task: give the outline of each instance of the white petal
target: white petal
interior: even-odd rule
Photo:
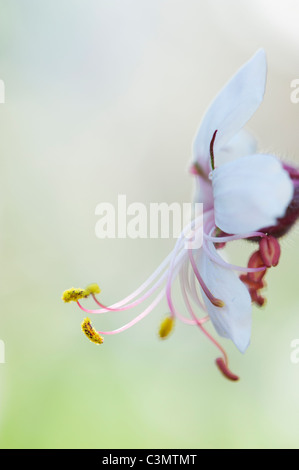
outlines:
[[[265,51],[261,49],[241,68],[218,95],[212,103],[205,115],[195,138],[193,146],[194,160],[198,162],[207,172],[209,168],[209,149],[211,140],[215,131],[218,130],[214,148],[215,156],[220,149],[231,140],[252,116],[262,102],[265,90],[267,70]]]
[[[255,138],[245,130],[241,130],[238,134],[231,139],[217,154],[216,166],[218,167],[219,163],[224,164],[235,159],[252,154],[256,152],[257,144]],[[214,204],[213,197],[212,183],[210,180],[206,180],[201,176],[198,175],[195,179],[196,183],[195,198],[195,202],[199,202],[204,204],[204,210],[206,211],[212,208]]]
[[[196,179],[195,202],[204,204],[203,205],[203,209],[205,212],[213,208],[213,193],[212,182],[210,181],[205,181],[202,177],[198,176]]]
[[[225,337],[230,338],[241,352],[245,352],[250,343],[251,331],[251,299],[248,290],[232,270],[220,266],[209,259],[205,252],[202,250],[198,262],[198,268],[201,275],[208,288],[214,297],[224,301],[225,305],[223,308],[215,307],[203,292],[203,298],[212,322],[219,335]]]
[[[243,129],[242,129],[225,145],[220,149],[215,157],[215,166],[217,167],[241,157],[254,154],[257,150],[257,143],[255,138],[249,133]]]
[[[294,191],[292,182],[288,174],[283,168],[280,162],[276,157],[270,155],[256,154],[241,158],[215,169],[212,174],[212,179],[214,198],[215,220],[216,224],[222,231],[232,234],[240,234],[257,230],[277,224],[277,219],[285,215],[286,210],[292,199]]]

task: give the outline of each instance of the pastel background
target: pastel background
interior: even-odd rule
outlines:
[[[1,191],[1,299],[0,338],[5,344],[5,364],[0,364],[0,448],[258,448],[299,447],[299,365],[290,363],[291,341],[299,337],[298,262],[298,232],[296,228],[283,242],[283,254],[279,267],[268,274],[267,307],[253,312],[254,324],[251,346],[244,356],[227,343],[232,369],[242,377],[238,384],[226,382],[213,365],[217,352],[196,329],[178,324],[174,334],[164,343],[157,339],[157,328],[167,308],[164,303],[148,318],[125,333],[107,338],[103,347],[94,346],[83,336],[80,326],[83,316],[74,304],[66,305],[61,300],[61,292],[67,288],[97,282],[101,285],[103,302],[112,303],[133,290],[153,271],[173,246],[174,240],[99,240],[95,235],[95,206],[101,202],[116,203],[118,194],[126,194],[129,202],[187,202],[192,199],[193,181],[187,170],[191,159],[191,143],[199,123],[210,101],[237,69],[261,47],[266,50],[269,70],[265,100],[249,124],[249,129],[258,136],[261,151],[273,152],[286,160],[299,164],[298,130],[299,106],[290,102],[291,81],[299,77],[298,1],[256,0],[0,0],[0,76],[6,87],[6,103],[0,105]],[[132,319],[133,311],[97,318],[94,323],[98,328],[113,329]],[[247,245],[238,244],[232,256],[240,262],[247,261]]]

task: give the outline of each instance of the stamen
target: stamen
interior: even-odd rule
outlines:
[[[225,351],[222,347],[202,325],[203,321],[198,319],[193,310],[190,303],[185,289],[182,282],[182,292],[184,299],[186,305],[192,317],[195,321],[197,325],[208,339],[219,349],[223,356],[223,358],[218,358],[216,361],[217,366],[224,375],[228,380],[236,381],[240,379],[230,371],[228,367],[228,359],[227,355]],[[181,272],[180,275],[181,277]]]
[[[130,322],[119,328],[111,331],[98,331],[97,333],[100,335],[112,335],[120,333],[128,329],[136,324],[147,316],[161,301],[165,295],[164,288],[147,308]],[[177,258],[176,263],[174,268],[173,277],[176,277],[181,268],[182,262],[186,255],[185,249]],[[79,302],[77,302],[80,308],[85,311],[88,310],[83,308]],[[94,313],[99,313],[99,311],[94,311]]]
[[[193,319],[193,320],[192,324],[194,324],[198,326],[199,324],[201,325],[205,323],[209,320],[209,316],[199,319],[196,316],[191,306],[187,292],[186,288],[186,284],[185,280],[184,273],[181,271],[179,275],[180,281],[181,290],[183,298],[184,301],[188,311]]]
[[[98,310],[91,310],[83,308],[77,301],[80,308],[87,313],[97,314],[104,313],[108,311],[115,311],[126,310],[131,308],[141,303],[153,293],[162,284],[168,275],[168,271],[165,271],[162,276],[141,298],[130,304],[126,305],[132,300],[142,293],[161,273],[167,266],[169,262],[173,257],[173,252],[171,252],[149,278],[140,286],[132,293],[120,301],[115,303],[111,306],[107,307],[102,304],[99,305],[104,307]],[[180,262],[180,259],[177,259],[177,262]],[[119,307],[126,306],[123,308]]]
[[[119,311],[119,307],[122,307],[142,293],[160,274],[166,267],[170,260],[172,255],[172,253],[170,253],[146,281],[140,286],[132,293],[120,301],[110,306],[109,309],[113,309],[114,310]],[[89,313],[103,313],[107,312],[107,308],[105,306],[105,310],[103,307],[101,310],[89,311]]]
[[[99,334],[106,335],[112,335],[120,333],[128,329],[143,319],[160,303],[163,298],[165,294],[162,290],[157,297],[154,300],[144,311],[131,321],[123,326],[115,330],[109,331],[98,331]]]
[[[188,284],[189,289],[190,289],[187,277],[186,276],[186,268],[188,260],[185,260],[181,268],[179,274],[180,282],[181,284],[183,280],[183,284],[185,287],[185,283]],[[192,325],[196,325],[195,321],[185,317],[178,311],[173,307],[175,317],[177,318],[185,324]],[[209,317],[205,317],[202,321],[203,323],[209,320]],[[174,317],[172,313],[172,317],[174,320]],[[203,306],[203,310],[205,311],[205,309]],[[199,304],[202,305],[200,302],[199,300]]]
[[[214,297],[207,287],[202,278],[197,268],[192,252],[192,250],[188,250],[191,263],[194,272],[200,285],[203,290],[205,294],[213,305],[217,307],[222,308],[225,306],[225,303],[221,300]]]
[[[159,333],[160,338],[163,339],[167,338],[172,331],[174,326],[174,319],[171,315],[171,317],[166,317],[162,322],[160,326]]]
[[[90,340],[91,341],[96,344],[102,344],[104,340],[99,334],[92,326],[89,318],[85,318],[81,325],[82,330],[84,333]]]
[[[95,294],[99,294],[101,291],[98,285],[99,284],[94,283],[89,285],[88,285],[85,290],[87,292],[90,294],[94,295]]]
[[[72,301],[76,301],[79,299],[88,297],[89,293],[85,290],[80,288],[70,288],[72,289],[65,290],[62,295],[62,300],[67,303]]]
[[[245,239],[256,237],[267,238],[267,234],[266,236],[263,232],[253,232],[245,234],[239,235],[229,235],[221,237],[213,236],[211,236],[211,232],[212,234],[214,230],[213,228],[210,233],[208,235],[204,233],[204,238],[209,241],[215,243],[224,243],[232,241],[240,240]]]
[[[138,289],[132,294],[122,301],[112,305],[111,307],[107,307],[103,304],[92,294],[95,301],[102,309],[88,309],[82,306],[79,301],[77,301],[78,307],[86,313],[93,314],[100,314],[110,312],[118,312],[128,310],[137,306],[143,302],[148,298],[161,287],[161,286],[166,279],[168,275],[168,271],[166,271],[147,292],[145,292],[143,296],[128,304],[121,307],[120,305],[123,305],[127,299],[133,298],[133,295],[141,289]],[[186,254],[184,249],[177,257],[175,261],[176,266],[175,267],[176,273],[181,265],[182,261]]]
[[[166,280],[167,276],[167,270],[156,282],[149,290],[144,293],[144,295],[137,299],[135,301],[121,307],[112,308],[115,306],[108,307],[103,304],[96,298],[94,294],[92,294],[92,296],[94,300],[101,308],[101,310],[91,310],[85,309],[77,302],[79,305],[81,309],[88,313],[98,314],[102,313],[106,313],[110,311],[112,312],[116,312],[128,310],[137,306],[151,296],[163,283]]]
[[[180,249],[185,243],[186,237],[185,239],[185,234],[192,230],[196,224],[198,220],[202,220],[202,216],[199,216],[188,224],[188,225],[181,233],[175,245],[175,247],[172,253],[172,257],[168,273],[168,278],[166,288],[166,296],[171,315],[174,317],[178,314],[177,313],[174,307],[172,300],[171,292],[171,288],[174,276],[173,271],[174,271],[175,261],[178,253]],[[183,257],[186,257],[186,251],[190,252],[189,250],[184,249],[183,253]]]
[[[206,307],[202,300],[199,297],[196,284],[195,283],[196,277],[188,259],[183,266],[183,273],[181,277],[183,284],[184,287],[190,295],[195,304],[198,305],[201,310],[205,312],[207,311]],[[189,277],[191,278],[191,282],[190,283]]]
[[[192,320],[183,316],[182,314],[175,309],[174,308],[174,313],[176,318],[177,318],[182,322],[188,325],[195,325],[195,322]],[[185,278],[186,274],[185,271],[186,261],[185,261],[182,266],[179,274],[180,283],[182,284],[182,282],[185,283]],[[172,318],[174,318],[173,316],[172,314]],[[183,278],[183,282],[182,280]],[[181,288],[183,288],[182,286]]]
[[[101,306],[101,309],[87,309],[82,306],[78,300],[77,302],[78,306],[86,313],[96,314],[100,314],[110,312],[118,312],[128,310],[137,306],[143,302],[155,292],[162,284],[165,280],[167,276],[167,272],[165,272],[161,278],[141,297],[130,303],[121,307],[112,308],[115,306],[108,307],[103,304],[98,300],[93,293],[92,296],[97,305]],[[120,302],[117,304],[113,304],[116,305],[120,304],[124,302]]]
[[[238,381],[239,379],[239,377],[233,374],[229,369],[227,363],[222,359],[224,358],[217,358],[215,362],[222,374],[228,379],[232,381]]]
[[[273,267],[277,266],[279,261],[281,252],[279,243],[276,238],[272,237],[274,236],[268,236],[270,237],[266,237],[261,240],[259,246],[260,250],[259,250],[261,258],[264,263],[268,268],[273,266]]]
[[[116,311],[125,310],[128,306],[127,307],[119,308],[116,309],[112,308],[106,306],[100,302],[98,300],[94,294],[92,294],[92,296],[96,304],[100,306],[103,310],[104,308],[106,312],[103,313],[105,313],[109,311]],[[94,313],[94,310],[93,312],[90,313]],[[80,307],[82,306],[80,305],[79,305]]]
[[[224,268],[233,270],[245,273],[262,273],[262,278],[266,271],[266,267],[265,267],[262,262],[262,266],[256,267],[245,267],[228,263],[225,261],[223,259],[218,253],[214,246],[214,245],[209,242],[208,241],[208,246],[205,242],[203,245],[203,248],[211,260]]]

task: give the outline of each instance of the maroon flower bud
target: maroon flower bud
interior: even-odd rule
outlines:
[[[277,266],[279,261],[281,251],[279,243],[273,236],[268,236],[270,237],[265,237],[261,239],[259,246],[260,248],[259,252],[261,258],[264,263],[264,265],[268,267]]]
[[[248,263],[248,268],[260,268],[265,267],[265,264],[263,260],[259,251],[255,251],[251,256]],[[255,282],[256,283],[258,283],[262,280],[266,273],[266,269],[263,270],[255,272],[252,272],[248,273],[248,279]]]
[[[250,289],[250,293],[252,301],[253,302],[260,307],[261,307],[265,304],[266,300],[259,292],[259,291],[254,289]]]

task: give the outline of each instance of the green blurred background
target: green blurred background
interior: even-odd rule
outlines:
[[[255,309],[252,342],[244,357],[232,345],[226,344],[232,369],[242,377],[238,384],[226,382],[214,367],[216,352],[197,329],[178,324],[175,333],[164,343],[157,339],[157,328],[167,308],[163,303],[144,321],[121,335],[107,337],[102,348],[91,344],[82,334],[80,326],[83,316],[74,304],[63,304],[60,294],[67,288],[97,282],[101,285],[103,302],[113,303],[135,289],[152,272],[173,246],[174,240],[99,240],[95,235],[95,206],[101,202],[116,203],[118,194],[126,194],[128,202],[189,202],[193,194],[193,181],[187,171],[191,156],[191,142],[207,106],[231,75],[262,46],[267,52],[269,73],[265,101],[248,126],[259,139],[261,151],[276,153],[286,161],[299,162],[298,136],[299,106],[290,102],[291,80],[299,78],[298,41],[298,2],[274,0],[0,0],[0,77],[6,85],[6,103],[0,105],[1,195],[1,301],[0,338],[5,344],[5,364],[0,364],[0,448],[258,448],[299,447],[299,365],[290,363],[291,341],[299,337],[298,298],[298,231],[294,230],[283,242],[283,254],[280,266],[268,274],[268,302],[265,309]],[[114,329],[132,319],[132,311],[95,318],[94,325],[99,329]],[[233,255],[237,261],[247,263],[247,245],[239,243]]]

